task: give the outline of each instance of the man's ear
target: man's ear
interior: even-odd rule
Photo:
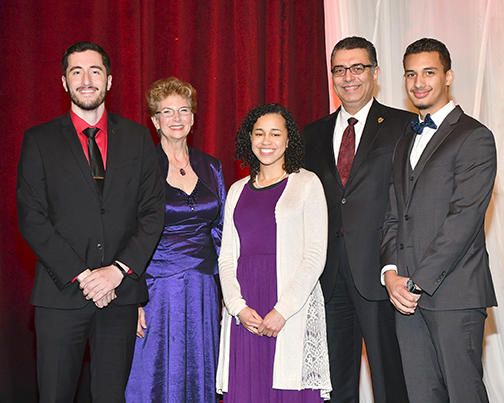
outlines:
[[[453,83],[454,79],[454,73],[451,69],[447,71],[445,75],[446,77],[446,86],[448,86],[448,87]]]
[[[66,83],[66,78],[64,75],[60,78],[62,79],[62,84],[65,91],[68,92],[67,81]]]

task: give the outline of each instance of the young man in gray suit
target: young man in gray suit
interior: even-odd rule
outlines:
[[[104,101],[112,82],[109,57],[101,47],[91,42],[79,42],[68,48],[63,59],[63,86],[70,96],[72,109],[66,114],[25,132],[18,168],[17,191],[19,231],[38,258],[31,301],[35,308],[35,324],[37,343],[37,372],[40,402],[73,402],[87,338],[91,349],[91,391],[93,403],[124,402],[124,393],[133,355],[138,313],[137,304],[148,299],[144,270],[155,248],[163,228],[164,188],[149,130],[139,124],[106,111]]]
[[[331,58],[334,89],[342,104],[336,112],[312,123],[303,129],[302,135],[305,146],[305,167],[317,174],[323,184],[329,211],[328,248],[326,265],[320,280],[325,299],[332,388],[332,403],[358,403],[362,344],[364,338],[369,362],[375,403],[405,403],[407,399],[398,346],[395,333],[394,311],[386,292],[380,284],[380,232],[388,202],[388,192],[394,146],[416,115],[382,105],[372,97],[380,71],[375,48],[371,42],[359,37],[349,37],[341,40],[334,47]]]
[[[419,110],[419,119],[413,123],[410,132],[398,142],[394,155],[393,180],[390,189],[390,204],[384,225],[382,246],[383,280],[392,302],[397,309],[396,326],[410,403],[466,403],[489,402],[482,380],[483,372],[481,361],[486,308],[497,305],[489,267],[484,230],[485,213],[491,197],[496,171],[496,153],[493,135],[485,126],[465,114],[449,97],[449,87],[454,79],[449,52],[444,44],[434,39],[422,38],[407,47],[403,61],[405,71],[404,80],[408,97]]]

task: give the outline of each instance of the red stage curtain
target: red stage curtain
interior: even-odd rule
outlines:
[[[275,1],[209,0],[133,1],[8,0],[0,2],[0,63],[2,75],[0,86],[0,154],[0,207],[2,212],[0,222],[0,402],[36,402],[35,358],[33,312],[29,301],[36,259],[17,232],[15,197],[16,166],[24,130],[64,113],[69,109],[69,99],[61,85],[61,58],[66,48],[74,42],[88,40],[98,43],[109,53],[112,61],[113,85],[106,102],[107,109],[149,126],[155,139],[154,131],[146,112],[145,92],[153,81],[173,75],[190,82],[198,91],[198,111],[190,141],[193,146],[221,159],[228,186],[244,173],[233,160],[235,134],[240,121],[251,107],[266,102],[278,102],[288,107],[301,127],[328,113],[328,102],[324,32],[323,0]]]

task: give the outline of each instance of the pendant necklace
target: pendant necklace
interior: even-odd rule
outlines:
[[[188,161],[184,167],[178,168],[179,170],[179,172],[181,176],[184,176],[188,173],[185,170],[185,169],[189,164],[190,161]],[[175,168],[177,169],[176,166]]]
[[[278,179],[273,183],[267,186],[271,186],[281,181],[287,174],[287,172],[283,172],[285,173]],[[258,188],[265,188],[259,184],[258,181],[258,175],[256,175],[255,180],[255,182]]]

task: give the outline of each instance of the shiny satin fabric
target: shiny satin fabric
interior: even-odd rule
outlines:
[[[146,272],[146,279],[153,278],[169,277],[189,269],[210,275],[217,274],[217,255],[212,233],[214,221],[218,218],[218,207],[213,194],[200,180],[197,185],[200,189],[196,213],[190,209],[187,205],[179,203],[175,205],[166,204],[165,217],[165,226],[161,240]],[[169,199],[175,200],[183,198],[179,194],[179,190],[167,185],[167,204]]]
[[[157,249],[146,272],[146,279],[149,290],[149,301],[144,307],[147,325],[144,339],[137,338],[133,364],[126,392],[126,402],[216,402],[215,385],[215,374],[218,356],[218,341],[220,310],[216,277],[217,271],[217,249],[220,244],[222,200],[200,178],[196,187],[197,204],[192,207],[187,202],[187,195],[166,183],[165,227]]]

